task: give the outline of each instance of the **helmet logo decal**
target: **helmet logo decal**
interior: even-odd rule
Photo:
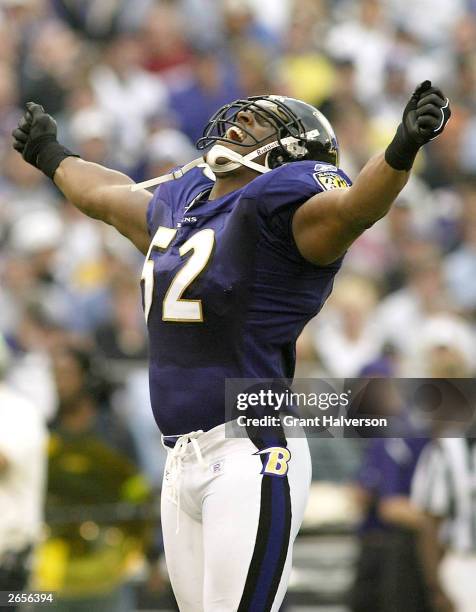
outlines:
[[[310,131],[306,132],[306,136],[308,139],[312,139],[317,138],[320,134],[320,132],[317,128]]]
[[[319,111],[316,109],[313,113],[313,114],[317,120],[318,119],[322,124],[324,128],[328,133],[330,137],[335,138],[334,130],[333,129],[330,123],[326,117]]]

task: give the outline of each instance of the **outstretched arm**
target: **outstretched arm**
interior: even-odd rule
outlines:
[[[146,253],[150,243],[150,237],[147,230],[146,215],[148,204],[153,195],[149,191],[143,190],[131,192],[130,187],[134,182],[124,174],[75,157],[68,157],[61,162],[54,174],[54,182],[69,201],[85,214],[113,226],[133,243],[142,253]]]
[[[395,137],[384,154],[377,155],[368,162],[360,173],[352,187],[327,191],[311,198],[296,211],[293,220],[293,232],[296,243],[303,257],[316,264],[323,265],[331,263],[341,256],[354,241],[368,228],[385,215],[408,180],[410,171],[419,148],[442,133],[451,114],[448,101],[439,89],[432,87],[430,82],[426,81],[418,87],[404,111],[403,120],[398,129]]]
[[[146,190],[131,192],[130,187],[134,182],[122,173],[80,159],[57,142],[56,136],[57,130],[55,120],[39,105],[28,102],[26,113],[13,133],[14,141],[14,148],[20,152],[26,161],[41,170],[52,179],[68,200],[86,215],[112,225],[122,234],[131,240],[140,251],[146,254],[150,241],[147,230],[146,215],[147,207],[152,195]]]

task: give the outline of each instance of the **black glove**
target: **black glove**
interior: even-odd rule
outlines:
[[[29,101],[26,105],[27,110],[12,134],[14,141],[13,147],[21,154],[24,160],[39,169],[52,179],[57,168],[63,159],[70,156],[77,156],[57,142],[57,128],[56,121],[48,114],[44,110],[42,106]]]
[[[437,137],[443,132],[451,114],[449,101],[438,88],[432,86],[430,81],[424,81],[416,89],[404,111],[402,121],[393,140],[385,152],[385,159],[390,166],[397,170],[410,170],[420,147]]]

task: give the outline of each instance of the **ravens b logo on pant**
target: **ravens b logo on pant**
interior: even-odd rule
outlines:
[[[286,476],[289,466],[289,462],[291,458],[291,453],[287,448],[281,447],[271,447],[257,452],[256,455],[267,455],[267,458],[263,465],[261,474],[264,474],[282,477]]]

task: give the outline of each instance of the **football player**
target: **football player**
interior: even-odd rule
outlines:
[[[292,546],[302,521],[311,478],[309,450],[305,438],[289,438],[281,428],[276,439],[257,436],[225,437],[225,378],[292,379],[295,360],[295,342],[305,324],[320,311],[332,288],[333,281],[348,247],[368,228],[385,214],[406,183],[419,148],[442,133],[450,116],[449,101],[427,80],[416,89],[403,113],[403,119],[386,152],[370,159],[353,184],[339,167],[339,148],[331,125],[317,109],[301,101],[282,96],[260,96],[236,101],[216,111],[196,146],[205,153],[198,159],[156,182],[162,183],[153,195],[122,174],[78,158],[57,141],[56,122],[37,104],[29,103],[14,135],[14,146],[24,158],[51,178],[68,199],[84,213],[114,226],[146,255],[142,278],[144,311],[150,338],[150,393],[154,414],[169,452],[161,504],[166,560],[176,598],[182,612],[251,612],[278,611],[285,594],[291,566]]]

